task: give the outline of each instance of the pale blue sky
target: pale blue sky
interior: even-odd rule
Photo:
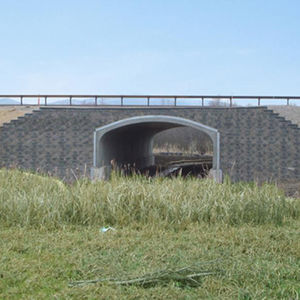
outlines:
[[[125,94],[175,94],[290,95],[300,95],[300,0],[294,0],[184,0],[23,0],[0,0],[0,93],[52,93]]]

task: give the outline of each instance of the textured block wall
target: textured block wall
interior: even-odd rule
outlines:
[[[264,107],[238,108],[151,108],[42,108],[10,122],[0,127],[0,167],[10,167],[14,166],[26,169],[39,170],[63,177],[71,177],[75,174],[80,175],[84,173],[89,174],[93,158],[93,133],[96,128],[121,119],[142,115],[171,115],[193,120],[212,127],[220,131],[221,169],[235,181],[240,180],[248,181],[252,180],[289,179],[300,178],[300,128]]]

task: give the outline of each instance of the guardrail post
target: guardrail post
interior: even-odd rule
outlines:
[[[176,108],[177,102],[177,97],[174,97],[174,105]]]
[[[204,97],[202,97],[202,108],[204,105]]]
[[[289,103],[290,99],[288,97],[287,99],[287,106],[289,106]]]
[[[69,105],[72,106],[72,96],[70,96],[69,101]]]
[[[23,96],[21,96],[20,99],[20,104],[22,107],[23,103]]]
[[[123,97],[121,97],[121,106],[123,106]]]
[[[97,106],[97,95],[95,98],[95,106]]]
[[[230,97],[230,107],[232,107],[232,97]]]
[[[150,97],[147,97],[147,106],[150,106]]]
[[[47,96],[45,96],[45,106],[47,106]]]
[[[258,98],[258,106],[260,106],[261,102],[261,98],[259,96]]]

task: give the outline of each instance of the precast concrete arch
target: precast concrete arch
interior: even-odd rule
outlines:
[[[163,115],[149,115],[147,116],[139,116],[125,119],[97,128],[94,132],[94,143],[93,166],[91,173],[92,178],[108,179],[111,168],[111,161],[114,160],[119,165],[123,165],[127,164],[134,165],[138,168],[144,168],[154,164],[154,156],[152,152],[153,146],[153,139],[156,134],[165,130],[177,127],[191,127],[205,133],[211,138],[213,145],[213,167],[211,171],[211,176],[217,181],[221,181],[222,173],[220,169],[220,138],[218,130],[194,121],[178,117]]]

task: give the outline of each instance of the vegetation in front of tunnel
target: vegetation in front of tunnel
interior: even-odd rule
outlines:
[[[300,291],[299,277],[300,257],[299,227],[300,217],[300,199],[287,197],[275,185],[250,183],[231,183],[227,177],[223,184],[218,184],[209,179],[185,178],[147,178],[137,175],[125,178],[114,173],[110,181],[92,182],[83,179],[68,185],[58,179],[17,170],[1,169],[0,174],[0,298],[6,299],[35,298],[46,299],[55,297],[76,299],[89,298],[110,299],[153,298],[162,299],[187,297],[191,299],[207,298],[238,299],[298,299]],[[210,262],[207,268],[221,270],[218,274],[203,277],[197,287],[177,285],[177,281],[159,282],[148,288],[141,286],[118,286],[108,283],[69,288],[68,283],[72,281],[100,278],[132,278],[160,270],[181,268],[203,262]],[[115,228],[104,233],[100,230],[103,226]]]
[[[254,183],[231,183],[227,177],[223,184],[218,184],[209,179],[201,180],[192,177],[185,179],[179,177],[170,179],[166,178],[146,178],[137,174],[129,178],[114,174],[110,181],[102,181],[92,182],[86,179],[79,180],[71,185],[66,185],[60,180],[15,170],[1,170],[0,175],[1,186],[0,203],[1,215],[0,220],[8,225],[60,227],[65,224],[92,225],[97,224],[107,224],[116,226],[126,226],[132,224],[160,224],[164,227],[180,227],[188,224],[203,223],[214,224],[218,223],[230,225],[249,224],[257,225],[269,223],[281,225],[289,218],[298,218],[300,214],[300,206],[299,199],[288,198],[275,186],[268,184],[260,186]]]

